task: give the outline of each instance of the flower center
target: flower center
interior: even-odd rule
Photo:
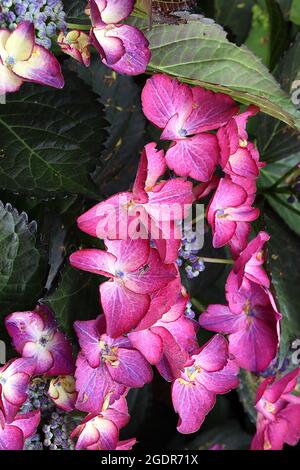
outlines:
[[[99,341],[99,346],[101,350],[101,355],[102,359],[104,362],[108,362],[112,367],[117,367],[119,366],[118,353],[118,348],[113,346],[110,346],[109,344],[102,340]]]
[[[182,128],[183,129],[180,129],[179,133],[180,137],[186,137],[188,133],[186,129]]]
[[[50,336],[42,336],[39,340],[39,344],[43,347],[45,348],[48,343],[50,338],[48,337]]]
[[[126,274],[122,271],[116,271],[116,277],[121,278],[119,279],[123,279],[125,275]]]
[[[218,209],[216,212],[216,216],[219,218],[223,218],[226,217],[225,210],[223,209]]]
[[[266,401],[265,400],[263,407],[264,405],[265,410],[270,413],[273,413],[274,414],[276,410],[276,408],[274,404],[270,402]]]
[[[14,66],[16,62],[14,58],[12,56],[8,56],[5,61],[6,66],[9,68],[13,67]]]
[[[0,375],[0,385],[5,385],[6,381],[6,377],[5,379],[4,377],[1,373]]]
[[[248,144],[248,141],[245,139],[240,139],[239,142],[239,146],[243,148],[246,148]]]

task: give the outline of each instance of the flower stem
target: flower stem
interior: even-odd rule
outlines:
[[[200,259],[202,259],[204,263],[209,263],[226,264],[234,264],[234,261],[229,259],[212,258],[208,258],[204,257]]]
[[[72,30],[72,29],[85,31],[89,31],[91,29],[91,25],[83,24],[79,24],[67,23],[67,28]]]
[[[195,298],[191,298],[191,300],[190,300],[193,306],[197,308],[200,312],[204,312],[206,309],[206,308],[200,301]]]
[[[297,170],[299,164],[298,162],[295,166],[290,169],[280,178],[269,188],[272,190],[274,190],[276,188],[283,182],[291,175]]]

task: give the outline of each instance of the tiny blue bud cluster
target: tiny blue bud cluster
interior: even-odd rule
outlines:
[[[195,232],[191,230],[191,231],[187,232],[182,240],[182,245],[179,251],[179,257],[177,260],[177,265],[180,267],[184,267],[186,273],[188,278],[192,279],[199,276],[199,274],[205,270],[205,265],[202,259],[199,255],[199,250],[194,250],[193,245],[196,239],[196,235]]]
[[[283,374],[287,372],[290,368],[292,364],[291,365],[291,360],[288,356],[280,360],[277,356],[270,364],[267,369],[259,373],[259,375],[265,378],[269,377],[270,376],[276,376],[278,373]]]
[[[196,315],[192,308],[192,303],[189,301],[188,301],[186,306],[185,315],[188,319],[193,320],[194,320]]]
[[[76,427],[76,422],[72,417],[56,407],[54,403],[48,395],[49,380],[41,378],[35,378],[31,383],[28,393],[28,397],[22,408],[21,412],[25,413],[36,410],[41,410],[41,423],[36,434],[25,441],[24,450],[74,450],[74,445],[70,438],[70,432]]]
[[[74,450],[74,446],[72,441],[69,436],[71,431],[75,426],[74,420],[61,410],[57,409],[53,413],[52,411],[49,421],[43,426],[42,430],[44,434],[44,439],[43,444],[46,449],[53,450]]]
[[[52,41],[59,31],[66,30],[66,15],[63,9],[63,2],[60,0],[0,0],[0,28],[7,28],[13,31],[21,21],[29,21],[34,24],[36,31],[36,43],[48,49],[51,48]]]

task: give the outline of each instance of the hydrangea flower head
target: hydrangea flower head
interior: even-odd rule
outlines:
[[[175,303],[168,312],[167,312],[149,328],[132,332],[128,335],[130,340],[135,348],[139,350],[151,364],[155,365],[160,373],[166,380],[171,382],[180,375],[180,372],[184,367],[189,358],[189,355],[194,353],[199,349],[196,337],[197,327],[197,323],[185,317],[185,311],[188,300],[188,296],[180,293]]]
[[[220,248],[230,242],[237,233],[238,227],[238,223],[255,221],[259,215],[259,210],[252,207],[248,202],[248,195],[244,188],[241,186],[232,182],[229,178],[222,178],[219,183],[218,187],[209,205],[207,216],[209,224],[211,225],[213,233],[213,246],[216,248]]]
[[[251,450],[282,450],[285,443],[295,447],[300,438],[300,397],[296,390],[297,390],[298,379],[300,375],[300,367],[296,369],[288,373],[277,380],[273,377],[267,378],[259,387],[257,391],[256,402],[256,408],[258,412],[257,419],[257,431],[252,441]]]
[[[91,40],[102,58],[103,63],[117,72],[132,75],[137,75],[145,72],[151,56],[149,48],[149,43],[141,31],[130,25],[120,24],[120,22],[127,18],[133,10],[134,4],[134,0],[90,0],[90,11],[92,23]]]
[[[264,244],[271,238],[266,232],[260,232],[248,245],[240,254],[238,258],[235,262],[233,270],[236,275],[237,273],[239,287],[242,285],[244,277],[249,280],[267,288],[271,287],[270,286],[270,281],[265,271],[262,266],[265,260],[263,249]]]
[[[81,410],[96,413],[100,411],[107,398],[112,402],[125,392],[126,387],[141,387],[152,380],[152,371],[150,366],[139,351],[134,348],[128,338],[124,337],[113,339],[106,334],[106,325],[104,316],[102,315],[95,320],[75,322],[75,327],[81,348],[81,356],[77,359],[76,380],[76,386],[78,393],[78,397],[76,407]]]
[[[128,422],[130,418],[128,414],[126,399],[122,397],[109,407],[107,402],[103,406],[102,410],[97,414],[89,414],[77,428],[75,429],[71,435],[72,439],[77,438],[76,450],[116,450],[119,448],[130,449],[135,442],[135,439],[119,443],[119,432]]]
[[[199,323],[203,328],[220,333],[229,334],[229,350],[241,367],[251,371],[258,372],[264,370],[276,356],[279,340],[278,324],[281,317],[276,309],[275,304],[270,293],[265,291],[262,287],[247,280],[246,279],[239,290],[237,276],[232,272],[229,277],[226,285],[228,306],[218,305],[210,305],[207,310],[199,317]]]
[[[15,349],[25,358],[31,361],[34,366],[34,375],[42,374],[51,375],[66,375],[74,373],[74,363],[71,346],[64,334],[59,331],[51,311],[45,305],[40,305],[33,311],[11,313],[5,320],[5,324],[8,332],[12,338]]]
[[[228,123],[227,125],[219,129],[217,135],[221,151],[221,165],[224,172],[230,175],[239,177],[243,180],[257,178],[261,167],[265,166],[265,163],[259,162],[259,153],[255,147],[248,139],[248,135],[246,130],[246,126],[248,118],[254,116],[260,111],[256,106],[249,106],[248,110],[245,112],[233,117]]]
[[[28,388],[33,370],[32,364],[25,359],[19,358],[10,361],[0,368],[0,409],[5,417],[5,421],[9,423],[13,421],[19,410],[22,404],[26,401]]]
[[[0,408],[0,450],[23,450],[25,442],[25,440],[32,436],[35,433],[40,421],[40,413],[38,410],[28,413],[20,414],[16,415],[13,421],[8,424]]]
[[[216,136],[207,132],[217,129],[228,122],[239,109],[235,103],[229,96],[222,94],[216,94],[198,87],[190,88],[189,86],[167,76],[158,74],[148,80],[143,90],[142,96],[143,110],[146,117],[155,125],[163,130],[161,139],[175,141],[166,154],[166,161],[169,168],[175,171],[178,176],[189,176],[200,181],[205,182],[210,180],[214,172],[220,156],[220,152]]]
[[[179,415],[178,431],[184,434],[196,432],[200,427],[209,411],[213,408],[217,394],[223,394],[238,386],[238,375],[239,369],[234,361],[230,360],[228,352],[227,342],[224,337],[220,335],[216,335],[205,345],[197,355],[193,355],[178,379],[176,379],[172,386],[172,398],[174,409]]]
[[[18,25],[16,29],[12,32],[6,29],[0,29],[0,95],[10,92],[14,92],[18,90],[24,81],[29,81],[56,88],[62,88],[64,85],[64,81],[58,61],[48,50],[43,47],[36,44],[34,33],[34,27],[32,23],[25,21]]]
[[[157,151],[155,143],[149,143],[145,148],[141,156],[139,167],[132,192],[120,193],[111,197],[105,201],[98,204],[78,218],[78,224],[79,228],[90,235],[105,239],[131,238],[136,237],[135,229],[140,226],[141,238],[151,237],[163,260],[168,263],[175,262],[181,241],[181,232],[177,224],[181,222],[186,216],[187,207],[194,201],[193,184],[181,178],[176,178],[165,181],[160,179],[166,171],[166,165],[163,151]],[[150,229],[153,233],[149,233]]]
[[[81,250],[72,254],[70,260],[72,266],[110,278],[110,280],[101,284],[100,289],[101,300],[107,323],[107,334],[115,338],[127,333],[137,325],[145,315],[150,305],[150,295],[162,288],[175,279],[178,273],[174,265],[166,265],[161,260],[157,250],[151,248],[148,240],[119,240],[110,241],[106,240],[107,251],[95,250],[96,249]]]

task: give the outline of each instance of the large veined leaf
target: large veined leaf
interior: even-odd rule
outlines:
[[[299,289],[300,281],[300,272],[298,268],[300,264],[299,238],[291,232],[287,226],[281,223],[279,218],[272,212],[266,215],[266,230],[270,233],[271,238],[268,244],[268,250],[269,254],[268,261],[271,274],[271,278],[276,294],[276,299],[282,315],[281,328],[281,355],[285,355],[287,351],[291,348],[294,340],[300,337],[300,293]]]
[[[149,66],[149,72],[161,72],[176,76],[180,79],[193,84],[198,84],[213,90],[226,93],[245,104],[253,103],[259,106],[262,111],[285,122],[291,126],[300,129],[300,115],[290,100],[289,96],[282,90],[274,78],[256,56],[245,47],[241,47],[229,42],[223,29],[211,20],[197,16],[195,21],[189,20],[170,25],[154,25],[149,32],[146,22],[139,18],[132,18],[132,23],[142,29],[150,42],[152,56]]]
[[[68,193],[80,194],[93,197],[97,196],[96,189],[90,178],[90,172],[95,169],[97,163],[100,159],[105,132],[103,130],[104,124],[102,107],[97,101],[94,94],[73,74],[65,72],[66,83],[63,90],[56,90],[31,84],[25,84],[18,93],[10,94],[7,98],[7,103],[0,107],[0,135],[1,147],[0,170],[0,187],[6,190],[38,196],[56,196]]]
[[[98,287],[100,282],[97,276],[77,270],[67,265],[63,271],[58,281],[58,285],[52,291],[44,300],[52,309],[59,324],[62,329],[72,337],[74,334],[73,325],[75,320],[87,320],[96,318],[100,314],[99,295],[99,291]]]
[[[133,77],[117,74],[102,64],[97,55],[88,69],[73,61],[69,61],[69,67],[76,71],[78,75],[98,96],[105,109],[105,116],[107,123],[107,136],[98,168],[92,176],[103,194],[110,194],[123,190],[127,190],[134,177],[139,155],[145,142],[145,127],[146,121],[141,108],[141,87],[136,82]]]
[[[42,293],[46,277],[47,264],[41,250],[38,246],[37,235],[37,227],[34,221],[29,223],[26,213],[20,213],[9,204],[4,205],[0,202],[0,317],[18,309],[24,310],[34,308]]]

